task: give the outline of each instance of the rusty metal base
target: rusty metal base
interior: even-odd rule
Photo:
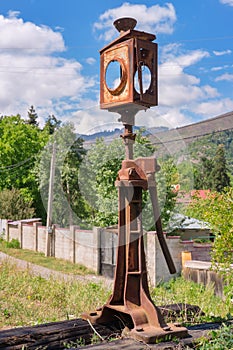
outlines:
[[[129,337],[147,343],[156,343],[158,340],[163,341],[170,341],[175,338],[183,338],[188,336],[188,330],[184,327],[180,327],[173,324],[168,324],[168,328],[164,329],[160,327],[147,326],[140,329],[136,329],[134,328],[127,333],[125,334]]]
[[[131,315],[127,313],[119,311],[114,308],[110,308],[107,306],[103,307],[93,312],[87,313],[82,314],[82,318],[88,320],[93,324],[100,324],[107,325],[118,324],[120,329],[123,329],[122,336],[127,337],[148,343],[155,343],[158,341],[169,341],[175,338],[184,338],[188,336],[188,329],[177,324],[167,324],[166,327],[159,327],[152,326],[148,323],[138,326],[134,326],[134,324]],[[122,308],[122,306],[118,306],[118,308]],[[124,328],[122,326],[124,324]]]

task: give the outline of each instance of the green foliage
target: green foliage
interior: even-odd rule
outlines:
[[[203,337],[197,340],[197,345],[196,343],[195,349],[202,350],[225,350],[227,349],[232,350],[233,348],[233,327],[232,323],[231,325],[224,324],[220,327],[221,328],[216,330],[212,330],[209,332],[207,337]]]
[[[18,239],[13,239],[9,242],[5,241],[5,244],[6,248],[19,249],[20,247],[20,241],[19,243]]]
[[[233,285],[233,271],[229,268],[233,260],[233,214],[232,216],[233,208],[233,188],[227,188],[224,193],[212,192],[204,199],[198,197],[193,200],[187,210],[187,215],[191,216],[204,221],[208,222],[211,226],[212,231],[215,235],[214,245],[213,246],[212,261],[217,264],[221,271],[224,274],[228,284],[232,287]],[[222,269],[222,264],[226,268]],[[228,298],[232,298],[231,294]]]
[[[194,171],[194,178],[195,182],[194,183],[195,189],[211,189],[215,191],[222,192],[224,188],[230,186],[230,178],[228,174],[228,170],[226,162],[225,154],[224,145],[221,144],[217,146],[215,155],[212,159],[205,156],[201,156],[199,162],[195,164]]]
[[[26,196],[18,189],[12,189],[10,190],[6,189],[0,192],[0,218],[5,219],[15,220],[19,220],[33,217],[35,213],[35,209],[32,207],[33,203],[31,199]]]
[[[197,312],[192,315],[188,315],[185,312],[180,315],[180,319],[175,320],[178,322],[189,324],[195,324],[206,322],[225,320],[228,319],[233,312],[233,305],[229,304],[222,300],[214,294],[214,290],[211,285],[205,288],[202,284],[198,284],[191,281],[188,281],[180,276],[179,278],[173,279],[166,283],[162,283],[155,288],[151,289],[151,296],[154,301],[156,305],[166,305],[180,303],[194,305],[198,305],[200,309],[204,314]]]
[[[49,115],[48,118],[47,118],[45,123],[44,130],[48,131],[49,135],[55,134],[54,133],[61,125],[61,121],[60,121],[53,115]]]
[[[212,188],[218,192],[222,192],[226,187],[230,186],[230,178],[228,175],[225,156],[224,145],[219,145],[216,151],[216,154],[214,158],[213,165],[214,163],[213,168],[211,173],[212,177]]]
[[[25,121],[19,116],[3,117],[0,121],[0,160],[1,164],[0,179],[0,189],[7,188],[22,188],[29,187],[33,181],[30,170],[32,169],[37,155],[43,146],[46,140],[46,135],[37,128],[31,125],[25,123]]]
[[[192,160],[193,160],[195,173],[195,189],[202,189],[213,188],[209,187],[208,183],[210,175],[210,167],[213,166],[213,160],[216,155],[217,149],[222,144],[225,151],[225,156],[226,166],[228,170],[227,173],[231,178],[233,175],[233,160],[232,156],[233,152],[233,130],[224,131],[215,133],[199,138],[191,143],[189,146],[189,153]],[[202,159],[205,159],[204,165]]]
[[[122,161],[125,157],[125,153],[124,146],[121,139],[116,139],[110,144],[106,144],[103,139],[98,139],[95,144],[88,152],[81,166],[79,180],[80,188],[82,193],[89,205],[89,221],[95,225],[104,227],[117,224],[118,218],[118,194],[115,186],[115,182],[117,178],[118,171],[120,170]],[[174,207],[176,194],[172,189],[171,185],[178,183],[177,168],[171,159],[161,163],[161,169],[157,175],[157,179],[160,205],[162,209],[162,213],[163,223],[167,222]],[[134,147],[134,158],[152,156],[155,149],[147,137],[143,135],[143,130],[137,133],[136,141]],[[154,222],[151,203],[147,192],[143,192],[143,222],[146,229],[154,229]]]
[[[212,176],[213,163],[213,159],[208,159],[207,157],[203,156],[202,156],[198,164],[195,165],[194,170],[194,188],[197,189],[211,189],[212,187],[212,179],[211,174]]]
[[[85,157],[80,169],[80,176],[79,181],[81,192],[89,206],[89,222],[97,226],[108,226],[117,223],[117,206],[118,208],[117,190],[114,185],[117,177],[117,174],[121,166],[121,163],[124,158],[124,147],[120,139],[116,139],[109,145],[105,144],[103,139],[97,139],[96,142],[87,153],[86,157]]]
[[[43,210],[34,174],[32,170],[39,153],[48,139],[48,135],[46,131],[42,131],[37,127],[24,121],[19,115],[15,116],[5,116],[0,119],[0,161],[1,165],[0,172],[0,190],[7,189],[13,189],[11,188],[19,189],[26,199],[26,197],[33,201],[33,205],[37,211],[37,216],[39,216]]]
[[[32,126],[38,127],[38,125],[39,125],[37,121],[38,117],[38,116],[33,106],[31,106],[28,111],[28,120],[26,122],[27,124],[34,125]]]
[[[161,214],[162,222],[165,229],[169,222],[171,215],[174,211],[176,201],[177,193],[172,187],[174,185],[179,184],[179,175],[178,170],[173,160],[171,158],[161,163],[161,171],[157,174],[158,182],[158,190],[160,198],[160,207],[162,207]]]
[[[53,151],[53,144],[55,144],[55,170],[53,194],[53,206],[52,221],[62,227],[74,224],[75,225],[82,225],[82,220],[86,215],[86,204],[81,195],[79,185],[79,168],[85,153],[83,146],[83,140],[80,138],[76,139],[76,135],[72,124],[67,123],[56,130],[50,137],[49,141],[46,146],[42,151],[39,159],[34,171],[35,173],[45,208],[47,208],[48,198],[51,159]]]

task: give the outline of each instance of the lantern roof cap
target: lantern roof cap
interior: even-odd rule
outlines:
[[[122,18],[115,20],[113,24],[120,33],[119,37],[118,37],[101,49],[100,52],[101,53],[113,46],[120,43],[132,38],[136,38],[142,40],[148,41],[152,41],[156,39],[156,35],[142,31],[134,30],[135,25],[136,27],[137,21],[133,18]]]
[[[133,18],[125,17],[124,18],[120,18],[114,21],[113,24],[117,30],[121,33],[122,32],[124,32],[128,30],[133,30],[135,27],[137,23],[137,20]]]

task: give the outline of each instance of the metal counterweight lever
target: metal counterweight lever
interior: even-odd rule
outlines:
[[[160,214],[158,201],[156,184],[155,177],[154,173],[149,173],[148,175],[147,173],[148,183],[148,187],[151,199],[155,224],[158,239],[164,256],[168,267],[171,274],[175,274],[176,273],[176,269],[172,258],[165,239],[162,227],[161,216]]]
[[[138,166],[143,170],[147,177],[148,184],[148,188],[152,204],[154,220],[158,239],[164,256],[170,273],[175,275],[176,269],[172,258],[165,239],[162,227],[161,216],[159,207],[156,182],[155,178],[155,174],[160,168],[158,165],[155,157],[144,157],[142,158],[137,158],[135,161]]]

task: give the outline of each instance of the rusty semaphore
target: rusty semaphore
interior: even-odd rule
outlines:
[[[128,108],[133,105],[134,108],[143,109],[157,105],[158,101],[157,84],[157,44],[153,42],[155,35],[135,30],[136,20],[131,18],[120,18],[113,23],[120,33],[119,37],[109,44],[100,50],[100,108],[119,112],[119,108]],[[119,71],[117,75],[111,83],[111,74],[114,68]]]
[[[136,136],[133,132],[133,126],[135,122],[135,117],[138,111],[158,105],[157,92],[157,44],[153,42],[155,35],[135,30],[137,21],[132,18],[120,18],[113,23],[121,35],[112,42],[100,50],[100,108],[119,113],[125,129],[122,138],[125,144],[126,158],[123,162],[115,184],[118,190],[118,236],[117,259],[115,272],[113,292],[106,304],[96,310],[82,315],[83,319],[87,319],[92,323],[104,324],[123,323],[127,328],[127,336],[149,343],[153,343],[160,339],[164,339],[168,337],[186,337],[187,329],[174,324],[167,324],[151,298],[149,291],[143,236],[142,219],[142,191],[149,191],[151,198],[156,229],[159,242],[171,275],[176,272],[174,264],[166,243],[163,233],[157,196],[155,174],[159,169],[155,157],[133,159],[133,146]]]

